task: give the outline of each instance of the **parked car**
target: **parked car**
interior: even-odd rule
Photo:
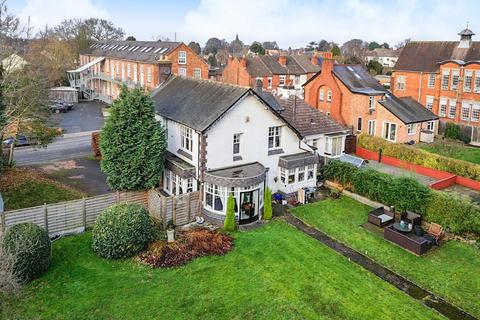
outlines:
[[[15,142],[15,146],[17,147],[33,145],[33,144],[37,144],[37,140],[29,137],[23,134],[18,134],[16,137]],[[14,141],[14,137],[9,137],[3,141],[3,144],[6,146],[10,146]]]
[[[69,110],[68,109],[65,105],[61,104],[60,104],[54,103],[56,104],[51,105],[51,111],[55,113],[65,113]]]
[[[73,109],[74,105],[73,103],[62,101],[64,100],[58,100],[54,103],[60,105],[61,105],[65,107],[66,107],[67,111],[69,111]]]

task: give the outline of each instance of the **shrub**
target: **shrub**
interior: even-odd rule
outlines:
[[[327,179],[341,184],[348,188],[348,185],[352,183],[354,173],[357,171],[357,168],[350,164],[343,162],[334,160],[327,163],[329,164],[322,168],[323,172],[322,171],[323,176]]]
[[[425,219],[429,221],[434,221],[448,228],[452,232],[456,234],[474,233],[480,236],[480,207],[471,201],[468,197],[459,195],[436,191],[432,191],[431,196],[426,209]]]
[[[460,127],[457,125],[453,123],[447,123],[446,125],[445,132],[444,134],[445,138],[457,140],[458,139],[460,139]]]
[[[272,192],[270,188],[266,188],[264,194],[264,211],[263,216],[264,220],[271,220],[272,218]]]
[[[402,144],[392,143],[378,137],[363,135],[361,135],[358,140],[358,145],[369,150],[377,152],[381,149],[383,155],[389,156],[415,164],[430,168],[448,172],[453,174],[480,181],[480,165],[457,159],[455,159],[432,153],[418,148],[414,146],[410,146]]]
[[[232,195],[228,196],[227,205],[226,216],[224,222],[224,229],[228,231],[234,231],[236,228],[235,215],[235,211],[234,206],[235,208],[235,201]]]
[[[97,219],[92,232],[93,240],[92,248],[99,255],[105,258],[112,259],[127,258],[132,256],[143,250],[153,237],[153,226],[147,211],[142,206],[135,204],[125,204],[114,205],[106,209]]]
[[[51,242],[47,232],[42,228],[35,224],[31,223],[22,223],[10,227],[5,234],[3,244],[7,252],[15,255],[14,272],[19,282],[29,282],[44,273],[49,267],[51,263]]]

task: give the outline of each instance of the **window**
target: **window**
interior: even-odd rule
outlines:
[[[188,193],[193,192],[194,188],[193,190],[193,178],[188,178],[187,181],[187,185],[186,192]]]
[[[147,68],[147,83],[151,83],[152,81],[152,67],[150,66],[148,67]]]
[[[396,86],[397,90],[405,90],[406,84],[406,76],[397,76]]]
[[[285,75],[280,75],[279,78],[279,86],[283,86],[285,85],[285,81],[286,77]]]
[[[426,96],[426,108],[431,111],[432,111],[433,108],[434,98],[433,96]]]
[[[428,83],[428,88],[434,88],[435,86],[435,75],[436,77],[435,73],[431,73],[429,74]]]
[[[193,78],[194,77],[196,79],[201,79],[201,68],[194,68]]]
[[[144,83],[144,67],[142,64],[140,67],[140,83],[143,87]]]
[[[315,167],[312,163],[312,165],[308,165],[307,170],[307,180],[311,180],[314,179],[315,173]]]
[[[295,85],[299,85],[300,83],[300,76],[296,75],[298,76],[295,76],[295,80],[294,81]]]
[[[369,110],[375,110],[375,100],[373,96],[370,96],[369,99]]]
[[[315,148],[318,148],[318,139],[313,139],[310,141],[310,145]]]
[[[280,180],[282,184],[286,184],[286,171],[285,169],[280,167]]]
[[[272,88],[272,77],[268,77],[268,87],[269,89]]]
[[[384,122],[383,133],[384,140],[385,139],[389,141],[396,142],[396,135],[397,125],[396,123]]]
[[[472,107],[472,111],[471,120],[473,122],[478,122],[480,117],[480,105],[475,105]]]
[[[182,126],[181,129],[181,147],[186,150],[190,152],[194,151],[193,150],[193,133],[191,128],[184,126]]]
[[[129,62],[127,65],[127,78],[131,78],[131,68]]]
[[[305,179],[305,167],[300,167],[297,169],[298,173],[297,177],[298,177],[297,181],[299,182],[303,182]]]
[[[137,80],[137,66],[135,63],[133,66],[133,80],[136,84]]]
[[[165,187],[164,185],[165,190],[170,191],[171,180],[170,173],[171,175],[171,171],[167,170],[164,171],[165,177]]]
[[[451,118],[455,118],[456,116],[456,100],[452,99],[450,101],[450,105],[448,117]]]
[[[125,66],[123,62],[121,65],[121,76],[122,80],[125,80]]]
[[[408,124],[407,127],[407,133],[408,135],[412,135],[416,133],[416,124]]]
[[[178,64],[186,64],[187,62],[187,56],[186,51],[179,51],[178,54]]]
[[[440,117],[444,117],[446,116],[447,108],[447,99],[445,98],[440,98],[439,115]]]
[[[474,71],[468,70],[465,71],[464,84],[464,91],[467,92],[471,92],[472,88],[472,84],[473,72]]]
[[[475,76],[475,81],[474,85],[475,85],[474,91],[475,93],[479,93],[480,91],[480,71],[476,71]]]
[[[452,70],[452,74],[451,89],[453,91],[457,90],[459,81],[459,70]]]
[[[360,131],[358,132],[362,131],[362,118],[360,117],[358,117],[357,122],[357,131]]]
[[[213,208],[213,185],[208,183],[206,183],[205,194],[205,203],[207,207],[212,208]]]
[[[187,73],[186,68],[180,67],[178,70],[178,74],[181,76],[186,77],[187,75]]]
[[[340,156],[342,153],[342,137],[327,137],[325,150],[326,150],[325,154],[333,157]]]
[[[115,64],[111,63],[110,68],[110,75],[113,80],[115,76],[115,70],[114,65]]]
[[[329,90],[327,92],[327,102],[331,102],[332,100],[332,92],[333,91]]]
[[[449,74],[449,69],[445,69],[442,71],[442,75],[441,86],[442,90],[448,90],[449,78],[450,72]]]
[[[465,121],[468,121],[470,117],[470,109],[472,105],[466,102],[463,102],[462,104],[461,119]]]
[[[320,89],[319,99],[320,101],[324,101],[324,90],[322,89]]]
[[[428,122],[427,123],[427,129],[428,131],[432,131],[433,132],[435,128],[435,123],[434,121],[430,121]]]
[[[376,127],[376,120],[369,120],[368,123],[368,134],[371,135],[375,135]]]
[[[281,127],[271,127],[269,128],[268,141],[268,149],[277,149],[281,147]]]
[[[288,184],[290,184],[295,183],[295,175],[296,177],[295,173],[296,171],[295,169],[292,169],[288,170]]]
[[[240,153],[240,142],[241,134],[234,134],[233,137],[233,155],[239,155]]]

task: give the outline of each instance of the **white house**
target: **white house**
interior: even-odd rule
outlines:
[[[302,134],[306,125],[299,130],[300,117],[292,121],[292,112],[283,107],[281,102],[271,94],[254,89],[210,81],[189,79],[181,77],[173,77],[153,93],[157,117],[167,129],[168,141],[166,167],[162,183],[164,191],[170,194],[179,194],[198,190],[202,191],[203,215],[222,222],[225,216],[227,199],[230,194],[234,196],[236,215],[239,223],[248,223],[259,219],[263,211],[264,190],[268,187],[274,192],[279,191],[288,195],[304,187],[316,186],[317,170],[320,160],[318,152],[319,148],[309,144],[310,140]],[[343,134],[344,128],[329,119],[330,132],[318,134]]]
[[[365,57],[366,61],[366,63],[370,62],[372,60],[379,62],[383,67],[392,68],[394,67],[397,61],[399,56],[398,52],[392,49],[378,48],[375,49],[370,51],[369,51]]]

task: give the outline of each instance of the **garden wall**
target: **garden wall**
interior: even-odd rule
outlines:
[[[381,162],[385,164],[416,172],[416,173],[436,179],[441,181],[445,180],[447,183],[440,183],[436,185],[437,181],[429,186],[433,188],[439,190],[450,186],[454,184],[458,184],[475,190],[480,190],[480,182],[467,178],[458,176],[451,173],[426,167],[388,156],[382,155],[381,158]],[[360,147],[357,145],[355,154],[360,157],[369,160],[379,161],[379,153]],[[454,178],[455,177],[454,183],[452,183]]]

